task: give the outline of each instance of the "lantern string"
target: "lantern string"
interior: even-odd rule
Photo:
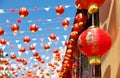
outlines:
[[[32,11],[37,11],[42,10],[49,11],[51,9],[56,9],[54,8],[58,5],[54,6],[46,6],[42,7],[44,6],[32,7],[27,7],[30,13],[31,10]],[[19,9],[20,8],[6,8],[8,9],[4,8],[0,8],[0,14],[4,14],[8,13],[6,14],[13,13],[17,13]],[[62,4],[62,7],[63,5],[66,9],[71,7],[75,7],[75,5],[73,4]]]
[[[94,23],[94,14],[92,14],[92,26],[96,25]]]

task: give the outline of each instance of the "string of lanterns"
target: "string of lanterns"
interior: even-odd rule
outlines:
[[[92,19],[92,26],[89,27],[89,28],[82,32],[83,29],[82,29],[85,24],[86,24],[88,17],[88,16],[81,13],[80,13],[75,16],[75,24],[74,22],[72,30],[70,34],[70,38],[68,42],[66,43],[67,48],[61,71],[59,75],[59,78],[66,78],[69,76],[66,74],[69,69],[70,73],[73,72],[72,67],[73,64],[70,63],[74,63],[71,60],[72,57],[71,56],[76,52],[74,52],[76,47],[75,47],[77,44],[77,47],[80,53],[81,53],[87,57],[88,57],[89,61],[89,64],[93,65],[97,65],[101,64],[101,56],[102,56],[110,49],[112,44],[112,40],[110,36],[105,30],[98,27],[94,25],[94,19]],[[80,10],[85,9],[87,10],[88,15],[92,15],[92,18],[94,18],[94,13],[98,12],[99,7],[103,4],[105,0],[75,0],[75,2],[76,8]],[[80,32],[80,36],[79,34]]]

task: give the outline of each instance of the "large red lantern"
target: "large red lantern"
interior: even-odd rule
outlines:
[[[1,27],[0,30],[0,36],[4,34],[4,31]]]
[[[75,3],[77,8],[79,9],[83,8],[81,9],[88,9],[88,13],[90,14],[94,13],[98,11],[98,7],[102,5],[103,4],[105,0],[76,0]]]
[[[32,32],[36,32],[38,30],[38,26],[36,24],[32,24],[30,27],[30,31]]]
[[[64,19],[62,22],[62,25],[66,31],[67,27],[68,29],[69,24],[69,20],[68,19]]]
[[[18,12],[20,16],[20,17],[24,18],[24,17],[28,16],[29,12],[27,8],[23,7],[21,8],[20,8]]]
[[[57,36],[55,35],[57,34],[52,34],[54,33],[50,34],[50,36],[49,36],[51,40],[55,40]]]
[[[81,34],[78,39],[78,48],[81,53],[82,51],[82,53],[90,58],[90,61],[88,61],[92,64],[99,64],[100,62],[100,57],[103,55],[110,49],[112,42],[111,38],[107,32],[100,28],[91,27],[89,28],[82,33]]]
[[[56,11],[57,15],[60,15],[64,13],[64,7],[61,5],[56,7]]]
[[[23,42],[27,44],[28,43],[30,42],[30,37],[29,36],[25,36],[23,39]]]
[[[19,26],[17,24],[13,24],[11,27],[11,31],[12,30],[14,35],[16,35],[19,30]]]

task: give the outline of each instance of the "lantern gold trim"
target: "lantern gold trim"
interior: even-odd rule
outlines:
[[[101,62],[101,57],[99,56],[90,56],[89,59],[89,64],[94,65],[99,65]]]
[[[88,13],[91,14],[92,14],[98,11],[99,7],[97,3],[91,3],[88,8]]]

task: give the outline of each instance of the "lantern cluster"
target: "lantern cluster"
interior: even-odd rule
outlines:
[[[27,60],[24,58],[16,57],[16,62],[19,62],[23,64],[23,65],[27,65]]]
[[[55,55],[56,60],[60,61],[61,60],[59,51],[57,51],[59,50],[55,48],[53,52]]]
[[[99,6],[101,6],[104,2],[106,0],[75,0],[75,4],[78,9],[88,9],[88,13],[91,14],[92,14],[98,11]]]
[[[36,60],[43,64],[46,63],[44,61],[41,57],[38,52],[33,52],[33,56],[34,56]]]

